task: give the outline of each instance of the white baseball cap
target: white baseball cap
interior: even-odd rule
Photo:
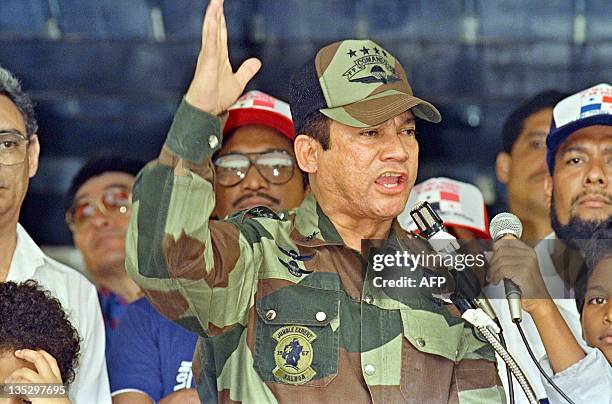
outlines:
[[[413,187],[404,211],[398,217],[399,224],[406,230],[413,231],[418,229],[410,215],[411,208],[418,202],[426,201],[430,203],[442,219],[445,227],[460,227],[472,231],[479,238],[490,238],[488,230],[488,218],[483,196],[479,189],[471,184],[442,177],[427,180]]]

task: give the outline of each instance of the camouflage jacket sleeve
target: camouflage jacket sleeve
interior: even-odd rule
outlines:
[[[221,119],[194,108],[183,100],[177,111],[159,158],[151,162],[138,174],[133,193],[133,205],[126,243],[126,268],[129,274],[142,288],[157,310],[167,317],[194,332],[208,333],[211,327],[222,329],[227,326],[246,323],[246,314],[254,296],[256,285],[256,263],[252,253],[253,249],[241,234],[237,227],[227,222],[209,220],[215,205],[211,156],[221,146]]]

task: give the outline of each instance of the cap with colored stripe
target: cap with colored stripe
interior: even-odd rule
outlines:
[[[552,174],[554,167],[554,162],[556,153],[561,144],[574,132],[582,128],[595,125],[612,125],[612,86],[606,83],[602,83],[572,95],[559,102],[553,109],[553,118],[551,128],[546,140],[547,148],[547,161],[549,172]]]
[[[285,102],[263,92],[254,90],[246,93],[237,100],[228,110],[229,114],[223,130],[224,135],[237,128],[248,125],[263,125],[275,129],[292,141],[295,139],[295,133],[289,105]]]
[[[378,44],[370,40],[344,40],[325,46],[292,77],[290,85],[290,104],[296,127],[301,129],[301,124],[313,111],[318,111],[330,118],[343,124],[354,127],[368,127],[380,124],[408,110],[412,110],[416,116],[431,122],[440,122],[441,116],[437,109],[430,103],[414,96],[404,68],[394,56]]]
[[[427,201],[441,217],[445,226],[450,228],[457,227],[464,228],[474,233],[477,238],[489,239],[488,224],[488,218],[483,196],[479,189],[471,184],[443,177],[438,177],[427,180],[413,187],[404,211],[398,217],[398,221],[403,228],[409,231],[416,231],[417,227],[410,214],[410,209],[418,202]]]

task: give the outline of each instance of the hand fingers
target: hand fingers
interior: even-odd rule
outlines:
[[[244,92],[244,89],[248,83],[255,75],[261,67],[261,61],[256,58],[250,58],[243,63],[239,68],[235,74],[235,77],[240,87],[240,93]]]
[[[217,57],[218,48],[219,13],[221,12],[220,0],[211,0],[206,13],[204,23],[202,37],[202,47],[205,60],[210,60]]]
[[[4,381],[4,383],[9,384],[14,383],[12,384],[21,383],[45,383],[44,379],[37,373],[33,369],[25,368],[20,368],[12,372]]]
[[[62,383],[63,383],[61,375],[61,372],[57,363],[57,361],[52,355],[47,352],[43,350],[38,350],[38,351],[45,359],[49,365],[50,368],[53,374],[56,376],[57,382]]]
[[[223,9],[222,7],[221,12],[220,22],[219,45],[220,53],[223,60],[229,60],[228,45],[228,36],[227,29],[226,20]]]
[[[528,250],[532,249],[520,240],[518,239],[513,238],[511,239],[502,239],[497,241],[493,243],[493,251],[496,251],[501,248],[507,248],[511,247],[519,249],[530,249]]]
[[[15,356],[21,359],[25,360],[34,364],[37,370],[38,374],[45,380],[50,380],[54,379],[54,375],[49,364],[45,358],[42,354],[36,351],[28,349],[24,349],[15,351]]]

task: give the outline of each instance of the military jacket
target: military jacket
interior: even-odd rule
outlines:
[[[159,158],[146,166],[137,177],[133,198],[133,210],[127,238],[126,269],[159,311],[172,320],[201,336],[194,359],[194,372],[202,402],[237,402],[258,403],[297,402],[426,403],[489,403],[505,401],[492,349],[475,338],[467,325],[443,306],[437,306],[424,297],[407,303],[377,295],[365,278],[362,256],[345,245],[331,222],[311,194],[294,212],[277,212],[261,207],[241,212],[221,221],[210,219],[215,203],[211,157],[221,144],[220,120],[183,102],[178,110]],[[398,239],[413,237],[394,222],[390,237]]]

